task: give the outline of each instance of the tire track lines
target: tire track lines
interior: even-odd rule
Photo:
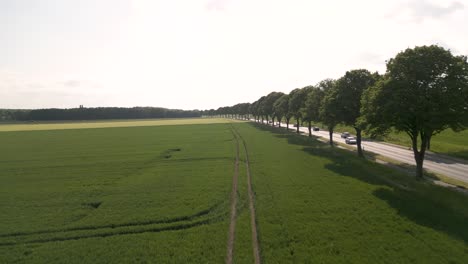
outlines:
[[[39,238],[37,239],[23,241],[5,242],[0,242],[0,247],[10,246],[39,243],[58,242],[65,241],[86,239],[93,238],[103,238],[116,236],[127,235],[139,234],[146,233],[158,233],[166,231],[176,231],[188,229],[221,221],[225,216],[219,216],[194,222],[183,224],[159,227],[154,227],[146,229],[140,230],[125,230],[116,232],[112,231],[106,232],[105,233],[91,234],[75,235],[68,237]]]
[[[236,156],[234,169],[234,173],[232,181],[232,188],[230,200],[231,200],[230,213],[230,223],[228,237],[227,247],[226,264],[232,264],[233,260],[235,235],[236,222],[237,214],[237,190],[238,186],[239,164],[239,139],[232,129],[231,131],[236,142]]]
[[[242,142],[243,147],[245,155],[245,161],[247,176],[248,193],[249,199],[250,218],[252,235],[252,246],[255,264],[261,264],[260,245],[259,247],[258,233],[256,217],[255,202],[255,197],[254,192],[252,186],[252,180],[250,166],[248,150],[247,145],[245,141],[237,130],[233,127],[234,130],[238,137]]]
[[[50,230],[39,230],[27,232],[22,232],[22,231],[4,234],[0,234],[0,238],[7,238],[24,236],[45,234],[64,233],[76,231],[98,231],[102,229],[111,229],[125,227],[141,227],[158,224],[173,224],[179,222],[197,220],[197,219],[210,214],[219,207],[220,207],[221,203],[218,203],[206,209],[187,216],[182,216],[166,219],[150,220],[146,220],[131,222],[115,224],[111,224],[94,226],[81,226],[62,229]]]

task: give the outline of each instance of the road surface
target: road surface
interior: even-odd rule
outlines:
[[[468,183],[468,162],[458,159],[430,152],[426,152],[425,158],[423,166],[426,170],[440,174],[463,182]],[[362,139],[362,146],[365,151],[372,152],[409,165],[416,165],[413,152],[409,147],[406,150],[405,147]],[[321,131],[313,131],[312,134],[329,140],[329,131],[319,130]],[[345,143],[345,140],[341,137],[339,133],[333,133],[333,140],[341,143]],[[300,127],[300,131],[308,135],[308,127]],[[290,124],[290,130],[295,130],[297,129]],[[285,124],[281,124],[282,127],[285,127]],[[356,145],[348,145],[351,146],[356,147]],[[352,131],[348,131],[353,135]]]

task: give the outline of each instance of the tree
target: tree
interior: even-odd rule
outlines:
[[[267,96],[263,96],[257,101],[259,101],[258,106],[259,114],[260,114],[262,125],[264,122],[265,117],[266,119],[266,113],[265,109],[264,104],[266,97]]]
[[[262,103],[262,111],[266,117],[267,123],[269,119],[270,116],[272,119],[272,123],[274,127],[274,121],[275,117],[274,112],[274,104],[278,98],[279,98],[285,94],[281,92],[272,92],[266,96]]]
[[[258,100],[254,102],[250,105],[249,110],[249,111],[253,116],[255,121],[258,121],[259,119],[259,102]]]
[[[285,117],[287,126],[288,129],[289,127],[289,121],[291,117],[288,113],[289,97],[287,94],[283,94],[282,96],[277,99],[273,105],[273,108],[274,114],[279,122],[279,127],[281,127],[281,122],[283,117]]]
[[[312,121],[317,121],[319,120],[319,116],[320,104],[323,97],[323,90],[317,87],[314,87],[308,91],[302,112],[303,120],[307,122],[308,122],[308,127],[309,137],[313,136],[312,135],[312,131],[311,126]]]
[[[249,111],[250,107],[250,103],[241,103],[234,106],[234,109],[235,107],[237,113],[240,117],[240,118],[244,119],[248,119]]]
[[[329,142],[332,147],[333,145],[333,136],[334,128],[338,123],[338,119],[337,117],[339,113],[338,108],[339,110],[338,100],[336,100],[337,95],[337,91],[334,87],[336,82],[332,80],[328,80],[327,87],[324,91],[324,95],[320,105],[319,114],[320,121],[325,125],[326,125],[329,132]]]
[[[448,128],[458,131],[465,127],[468,114],[468,65],[466,56],[453,56],[450,51],[438,46],[433,45],[417,47],[398,53],[395,58],[388,60],[387,69],[384,79],[378,82],[373,89],[368,89],[365,93],[362,100],[363,123],[367,124],[369,131],[384,133],[392,127],[399,131],[404,131],[411,138],[413,151],[416,164],[416,178],[422,178],[424,157],[428,141],[434,135]]]
[[[363,157],[361,142],[362,138],[362,130],[363,128],[361,124],[358,120],[361,114],[361,98],[363,91],[372,86],[373,86],[379,77],[378,73],[370,73],[368,70],[362,69],[347,71],[344,76],[337,80],[335,88],[336,90],[336,98],[339,108],[338,121],[354,128],[356,132],[356,137],[358,156]]]
[[[263,103],[266,97],[267,96],[262,96],[262,97],[253,103],[252,103],[250,111],[255,116],[257,121],[261,121],[263,124],[264,118]]]
[[[288,109],[289,114],[295,117],[297,126],[296,128],[296,132],[299,133],[299,130],[300,120],[302,117],[302,113],[301,109],[302,109],[305,102],[306,89],[303,89],[297,88],[290,92],[289,97],[289,111]]]

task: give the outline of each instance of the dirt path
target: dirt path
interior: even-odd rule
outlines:
[[[255,201],[255,197],[252,186],[251,174],[250,167],[248,151],[247,146],[245,141],[236,129],[233,126],[233,130],[237,134],[238,140],[241,140],[242,142],[245,154],[245,161],[247,176],[249,203],[251,225],[252,237],[252,243],[254,259],[256,264],[261,264],[260,248],[258,238],[258,231],[256,221]]]
[[[231,197],[231,203],[230,212],[231,210],[230,224],[228,236],[227,250],[226,261],[227,264],[231,264],[233,261],[233,253],[235,236],[235,232],[237,213],[237,189],[238,185],[239,163],[239,140],[236,134],[233,132],[234,137],[236,142],[236,156],[234,173],[233,178]]]
[[[251,177],[249,161],[248,153],[245,141],[242,139],[246,156],[246,160],[245,162],[247,170],[248,191],[249,197],[249,204],[251,220],[252,240],[255,263],[260,264],[261,262],[260,253],[260,249],[259,245],[257,228],[256,221],[256,214],[254,204],[255,199],[251,182]]]

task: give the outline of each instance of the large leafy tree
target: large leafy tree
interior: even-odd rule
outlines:
[[[289,122],[291,117],[288,113],[289,105],[289,95],[285,94],[282,95],[282,96],[277,99],[273,105],[274,114],[279,122],[279,126],[281,127],[281,122],[283,118],[283,116],[286,120],[287,128],[289,128]]]
[[[466,56],[453,56],[450,51],[438,46],[431,45],[418,47],[398,53],[395,58],[388,60],[387,69],[384,79],[378,82],[374,88],[366,91],[363,97],[362,104],[363,120],[368,126],[368,131],[379,132],[388,131],[388,128],[392,127],[399,131],[404,131],[411,138],[413,151],[416,164],[416,178],[421,178],[423,174],[423,163],[428,142],[432,136],[450,127],[456,131],[465,128],[468,114],[468,65]]]
[[[293,116],[296,120],[296,132],[299,133],[299,129],[300,121],[302,117],[302,111],[301,111],[304,105],[307,89],[303,89],[297,88],[290,92],[289,97],[289,111],[288,109],[289,114]]]
[[[338,122],[339,108],[339,103],[336,99],[337,95],[337,90],[335,87],[336,81],[328,80],[327,83],[327,89],[323,90],[324,94],[320,104],[319,115],[320,120],[327,128],[329,132],[329,142],[332,147],[333,145],[333,134],[335,126],[340,122]]]
[[[321,101],[323,97],[323,90],[317,87],[313,87],[313,89],[309,89],[306,98],[303,109],[302,108],[303,116],[303,120],[307,122],[308,122],[308,128],[309,136],[310,138],[312,134],[311,123],[314,121],[319,121],[319,113]]]
[[[262,109],[262,113],[265,115],[267,122],[269,121],[269,117],[271,117],[273,126],[275,117],[274,112],[274,104],[278,98],[279,98],[285,94],[281,92],[271,92],[266,96],[262,102],[262,106],[261,104]]]
[[[252,114],[253,117],[255,121],[258,121],[259,119],[259,102],[258,100],[250,104],[249,110],[250,114]]]
[[[336,91],[335,98],[334,98],[337,102],[339,108],[338,121],[354,128],[356,132],[356,138],[358,155],[362,157],[363,155],[361,143],[363,126],[358,120],[361,114],[361,96],[364,91],[375,84],[379,77],[378,73],[370,73],[368,70],[362,69],[347,71],[344,76],[337,80],[335,87]]]

